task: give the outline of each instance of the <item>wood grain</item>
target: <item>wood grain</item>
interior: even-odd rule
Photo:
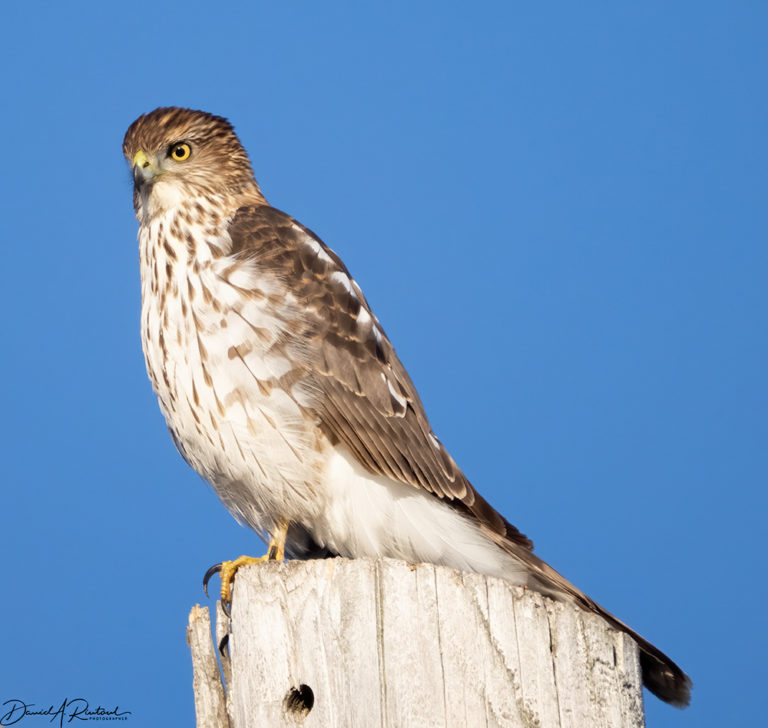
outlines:
[[[593,728],[642,728],[644,721],[638,653],[634,642],[596,616],[495,579],[426,564],[410,565],[400,561],[332,560],[261,564],[242,568],[236,575],[229,641],[232,671],[227,702],[233,728],[300,726],[308,728]]]

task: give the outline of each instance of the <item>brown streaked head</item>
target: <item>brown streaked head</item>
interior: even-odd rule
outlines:
[[[226,119],[206,112],[177,107],[162,107],[141,116],[133,122],[126,132],[123,143],[123,153],[133,169],[134,181],[134,197],[137,213],[143,197],[145,201],[157,183],[178,187],[180,193],[186,196],[200,195],[237,196],[253,190],[261,198],[249,159],[232,126]]]

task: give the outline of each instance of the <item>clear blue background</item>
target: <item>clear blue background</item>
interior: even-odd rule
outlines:
[[[262,551],[256,536],[239,526],[173,448],[145,374],[139,339],[139,280],[130,178],[120,150],[124,130],[136,116],[159,105],[186,105],[228,116],[241,134],[267,198],[313,229],[348,262],[418,385],[434,428],[472,481],[507,517],[535,540],[538,553],[681,663],[696,683],[692,708],[680,713],[647,696],[648,726],[759,725],[764,720],[767,466],[766,322],[768,6],[763,2],[531,3],[298,2],[134,2],[7,3],[2,14],[2,226],[2,418],[0,702],[15,697],[43,705],[78,695],[131,710],[134,726],[193,725],[194,713],[185,625],[206,567],[223,558]]]

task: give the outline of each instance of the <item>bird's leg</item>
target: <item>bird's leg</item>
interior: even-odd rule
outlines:
[[[272,561],[283,561],[285,557],[285,544],[289,523],[286,519],[280,519],[271,533],[266,555],[259,557],[243,556],[231,561],[225,561],[214,565],[206,573],[203,580],[204,592],[208,595],[207,586],[209,579],[218,571],[221,581],[221,600],[223,605],[228,605],[231,600],[231,594],[235,573],[241,567],[248,564]]]
[[[271,536],[266,556],[271,560],[285,561],[285,545],[289,525],[289,521],[285,519],[280,519],[277,524]]]

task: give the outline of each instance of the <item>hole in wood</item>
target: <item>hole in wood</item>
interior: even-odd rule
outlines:
[[[284,702],[284,709],[287,715],[296,718],[303,718],[310,712],[314,704],[314,694],[311,688],[307,684],[302,684],[297,688],[291,688],[286,695]]]

